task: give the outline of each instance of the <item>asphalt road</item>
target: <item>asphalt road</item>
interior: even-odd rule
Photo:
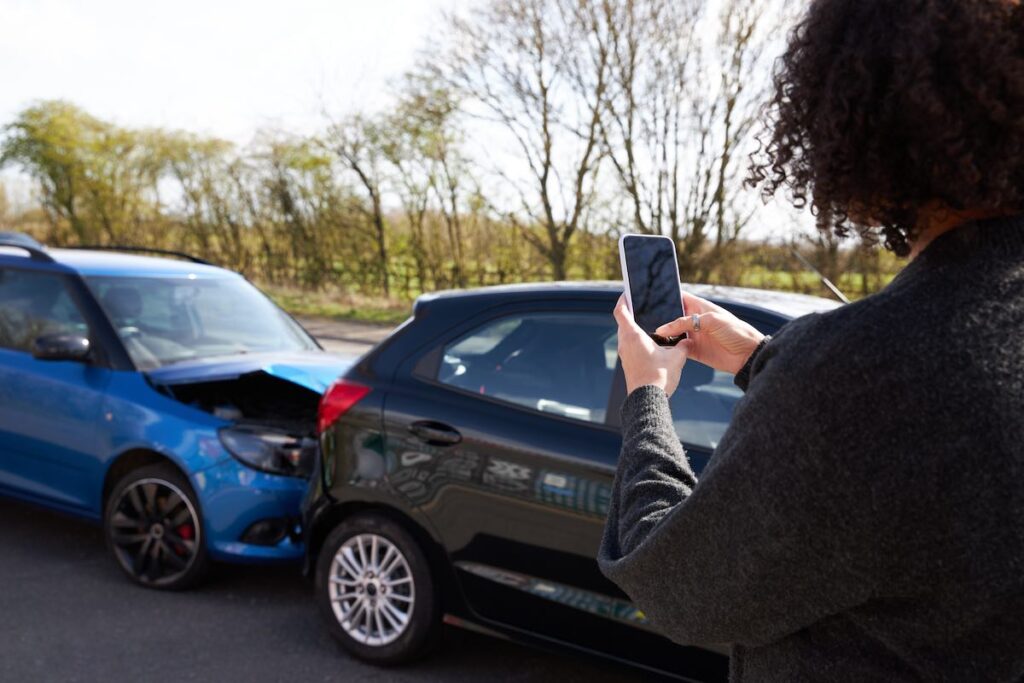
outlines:
[[[563,652],[549,653],[455,629],[446,629],[442,645],[432,656],[410,668],[383,670],[364,665],[346,656],[331,640],[312,601],[312,588],[294,567],[217,567],[207,583],[185,593],[151,591],[130,584],[106,551],[99,528],[32,506],[0,498],[0,682],[55,681],[175,681],[397,681],[547,681],[595,683],[650,680],[651,676],[604,661]],[[385,327],[344,323],[333,327],[325,322],[316,332],[331,350],[346,352],[365,350],[367,342],[386,333]]]
[[[641,673],[606,662],[569,653],[550,653],[447,627],[441,647],[432,656],[410,668],[383,670],[364,665],[348,657],[329,637],[312,602],[312,588],[293,567],[217,567],[208,582],[188,592],[172,593],[143,589],[128,582],[104,548],[101,531],[92,525],[10,500],[0,499],[0,682],[55,681],[343,681],[350,682],[519,681],[602,682],[650,680]]]
[[[317,338],[325,350],[336,353],[345,354],[360,354],[388,335],[394,326],[383,324],[316,318],[303,317],[298,320],[308,332]]]

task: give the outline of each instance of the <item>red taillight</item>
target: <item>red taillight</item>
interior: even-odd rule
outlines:
[[[370,392],[370,388],[360,384],[346,380],[340,379],[330,386],[320,402],[318,417],[318,432],[322,433]]]

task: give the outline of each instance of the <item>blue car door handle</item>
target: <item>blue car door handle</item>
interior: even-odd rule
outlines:
[[[450,426],[443,423],[432,421],[418,421],[411,424],[408,428],[411,433],[428,444],[433,445],[453,445],[458,443],[462,440],[462,436],[457,430]]]

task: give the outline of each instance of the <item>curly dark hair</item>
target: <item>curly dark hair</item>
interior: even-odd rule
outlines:
[[[846,236],[853,231],[874,242],[881,235],[887,248],[906,256],[923,208],[936,206],[956,211],[1016,211],[1024,209],[1024,11],[1019,0],[815,0],[791,34],[789,47],[775,69],[774,95],[765,113],[767,131],[753,160],[747,183],[760,186],[766,199],[786,187],[798,208],[810,204],[820,229]]]

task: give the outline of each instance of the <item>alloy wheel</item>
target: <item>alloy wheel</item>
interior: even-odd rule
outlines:
[[[415,603],[415,586],[408,561],[396,545],[383,536],[371,533],[363,533],[354,536],[343,543],[334,556],[328,579],[328,591],[332,609],[338,622],[349,637],[361,644],[378,647],[390,644],[400,637],[408,628]]]
[[[186,574],[198,556],[200,528],[195,510],[189,498],[175,485],[161,479],[147,478],[131,483],[120,495],[110,521],[110,537],[117,559],[125,569],[140,582],[157,586],[171,584]]]

